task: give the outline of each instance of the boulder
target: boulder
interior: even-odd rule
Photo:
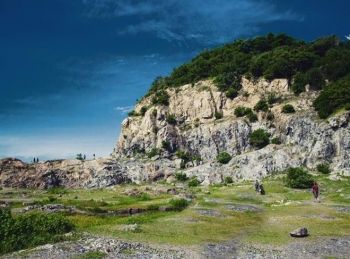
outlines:
[[[299,228],[295,230],[291,232],[290,231],[290,235],[293,237],[304,237],[308,236],[308,232],[307,228]]]

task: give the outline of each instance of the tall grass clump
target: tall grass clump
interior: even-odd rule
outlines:
[[[185,209],[189,204],[189,203],[186,199],[180,198],[182,199],[171,199],[170,202],[171,205],[174,209],[181,210]]]

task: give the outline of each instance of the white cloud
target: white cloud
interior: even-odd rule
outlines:
[[[232,40],[242,35],[248,35],[259,30],[259,28],[262,24],[276,21],[295,20],[300,22],[303,18],[289,10],[282,11],[277,11],[275,6],[267,1],[247,0],[198,0],[180,1],[176,0],[158,1],[159,0],[139,1],[95,0],[83,0],[88,7],[88,15],[103,18],[110,18],[131,17],[136,19],[129,19],[130,23],[119,33],[123,34],[154,33],[160,38],[170,41],[179,41],[194,40],[198,42],[209,44],[222,43]]]
[[[133,110],[134,106],[126,106],[124,107],[116,107],[115,110],[120,111],[124,114],[125,113],[127,113]]]

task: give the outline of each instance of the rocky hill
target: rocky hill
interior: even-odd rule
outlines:
[[[142,99],[135,107],[133,115],[122,122],[122,129],[111,158],[84,161],[78,160],[54,160],[28,164],[16,159],[0,159],[0,187],[23,187],[48,188],[61,185],[72,188],[81,187],[93,188],[110,186],[126,182],[136,182],[165,180],[170,181],[174,179],[173,174],[182,171],[189,177],[196,176],[202,184],[221,183],[229,175],[233,180],[262,178],[274,172],[301,166],[314,170],[318,164],[328,164],[333,174],[350,175],[350,132],[348,123],[350,112],[345,110],[325,120],[319,120],[311,102],[318,96],[318,91],[306,91],[297,97],[291,93],[286,79],[277,79],[269,81],[263,79],[252,81],[242,78],[242,88],[238,96],[232,99],[226,97],[210,80],[200,81],[193,85],[185,85],[180,88],[167,90],[169,97],[169,105],[152,105],[152,95]],[[272,95],[274,100],[265,111],[254,111],[258,119],[250,121],[247,116],[237,117],[234,112],[237,107],[254,108],[259,101],[270,99]],[[259,129],[263,129],[269,137],[271,143],[263,147],[258,147],[249,141],[252,133]],[[217,163],[217,156],[222,152],[226,152],[233,157],[227,164]],[[283,113],[282,108],[287,104],[293,105],[295,113]]]
[[[348,162],[350,134],[348,124],[349,112],[345,111],[333,116],[326,121],[318,119],[317,115],[312,106],[313,101],[318,95],[318,91],[308,91],[296,97],[289,91],[288,81],[284,79],[276,79],[271,82],[261,79],[254,82],[243,78],[241,91],[238,97],[231,100],[223,93],[217,90],[216,86],[210,81],[200,81],[193,86],[185,85],[179,90],[168,90],[169,100],[169,106],[159,105],[155,106],[151,104],[152,95],[146,98],[137,104],[134,111],[139,114],[144,107],[148,107],[143,116],[135,116],[125,119],[122,124],[122,131],[117,143],[113,156],[118,159],[128,157],[140,157],[140,149],[148,155],[155,147],[159,152],[159,157],[170,157],[179,150],[191,156],[197,156],[201,158],[200,165],[191,161],[185,165],[187,174],[197,176],[201,182],[221,182],[227,175],[236,178],[259,178],[276,171],[286,170],[290,167],[303,166],[313,169],[319,164],[324,163],[330,164],[332,171],[338,173],[346,175],[350,174]],[[268,111],[261,111],[257,112],[258,121],[251,122],[245,117],[237,117],[234,113],[236,107],[247,107],[253,109],[260,100],[267,100],[272,94],[277,102],[270,104]],[[269,133],[270,139],[279,138],[280,144],[270,144],[258,150],[249,140],[252,132],[258,129],[262,129]],[[226,165],[220,165],[216,163],[216,158],[220,152],[226,152],[233,156],[232,160]],[[282,109],[285,104],[290,104],[295,108],[295,113],[282,113]],[[170,115],[174,119],[172,123],[166,122]],[[222,118],[218,119],[215,114],[222,114]]]

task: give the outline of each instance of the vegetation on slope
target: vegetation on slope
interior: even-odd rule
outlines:
[[[265,37],[260,36],[252,39],[239,39],[216,49],[203,51],[189,62],[178,67],[168,76],[155,78],[146,96],[154,95],[152,103],[167,105],[166,96],[163,91],[170,87],[176,88],[185,84],[193,84],[201,79],[213,78],[219,91],[225,92],[228,98],[235,98],[240,89],[242,76],[252,79],[263,77],[269,80],[277,78],[287,78],[291,84],[291,90],[297,95],[304,91],[306,85],[315,90],[322,90],[314,105],[320,117],[325,118],[338,109],[350,103],[350,78],[349,74],[350,68],[350,41],[343,42],[336,36],[329,36],[317,39],[312,42],[305,42],[282,33],[276,34],[269,33]],[[329,98],[331,103],[326,103]]]

